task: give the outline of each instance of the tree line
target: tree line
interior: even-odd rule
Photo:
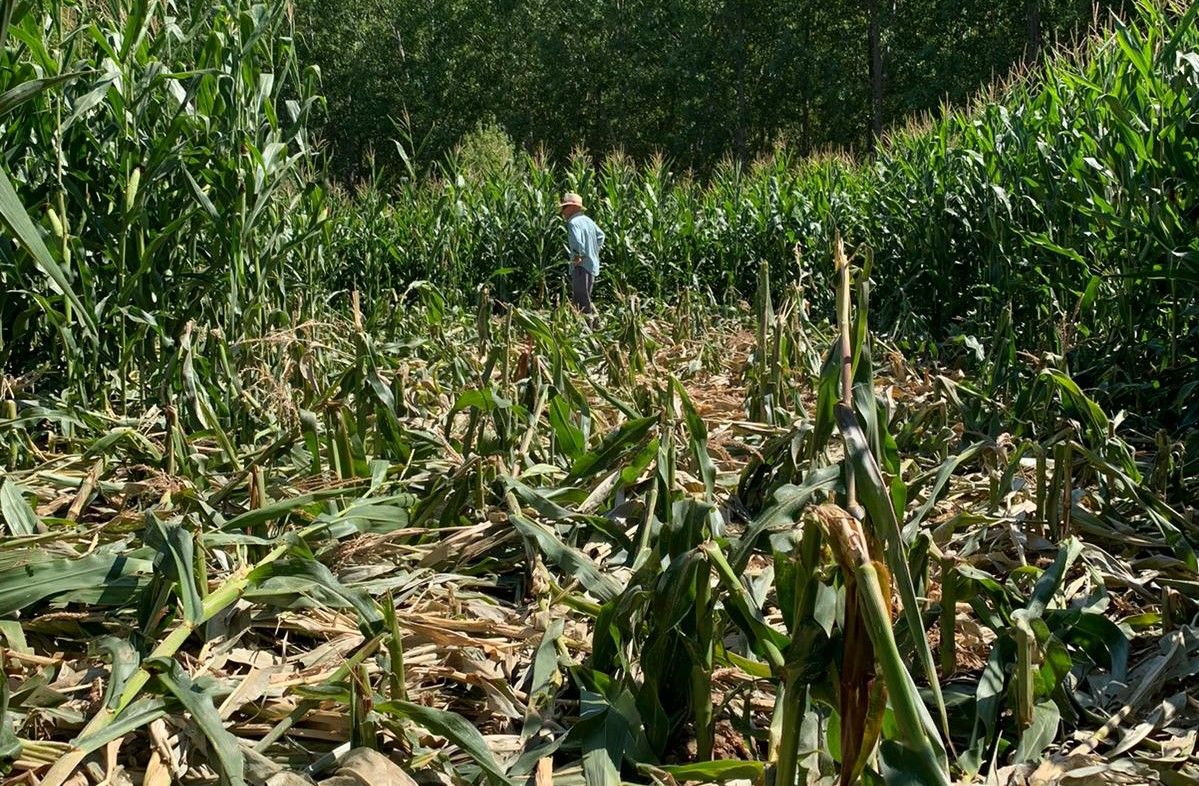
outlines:
[[[580,147],[599,156],[617,148],[640,160],[660,152],[680,166],[703,171],[725,156],[747,159],[782,143],[801,155],[829,147],[859,152],[869,150],[885,129],[946,102],[958,104],[1050,46],[1067,44],[1125,5],[1126,0],[938,0],[915,2],[784,0],[456,0],[297,0],[295,24],[301,59],[320,67],[327,104],[323,134],[336,176],[360,178],[376,167],[395,174],[441,162],[481,122],[500,125],[517,145],[561,160]]]

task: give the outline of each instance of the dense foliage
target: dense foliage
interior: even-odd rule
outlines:
[[[370,169],[369,154],[394,177],[406,171],[396,141],[422,171],[440,160],[482,118],[496,120],[524,150],[544,148],[555,162],[581,146],[597,155],[621,148],[640,162],[660,151],[677,166],[705,170],[729,152],[744,161],[785,139],[800,156],[828,146],[864,151],[875,131],[948,102],[955,104],[1057,43],[1067,44],[1126,2],[1116,0],[929,0],[917,3],[709,0],[662,3],[651,0],[492,2],[485,0],[300,0],[296,3],[297,37],[303,59],[320,67],[329,104],[323,127],[336,174],[363,178]]]
[[[188,321],[208,322],[233,337],[260,333],[292,301],[287,289],[315,278],[300,266],[300,252],[322,219],[323,191],[303,173],[311,171],[307,124],[314,101],[315,74],[298,67],[283,7],[234,2],[165,4],[137,1],[114,7],[119,16],[71,2],[2,5],[12,23],[0,30],[0,121],[4,142],[0,206],[5,234],[0,249],[0,362],[9,374],[48,373],[89,400],[112,393],[106,374],[116,374],[122,397],[128,382],[136,378],[143,394],[153,388]]]

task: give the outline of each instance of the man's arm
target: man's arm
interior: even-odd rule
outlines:
[[[605,236],[602,230],[597,225],[596,230],[597,248],[602,250],[605,240]]]

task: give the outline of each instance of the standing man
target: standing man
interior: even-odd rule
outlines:
[[[605,236],[592,219],[583,213],[583,203],[580,194],[572,192],[565,194],[560,204],[561,215],[566,223],[568,246],[571,257],[571,299],[578,309],[588,316],[589,321],[594,324],[594,310],[591,298],[594,281],[599,272],[599,252],[603,245]]]

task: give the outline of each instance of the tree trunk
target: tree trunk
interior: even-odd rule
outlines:
[[[809,155],[811,151],[810,132],[810,116],[814,82],[811,51],[812,31],[813,22],[811,14],[806,14],[804,18],[801,49],[802,53],[802,75],[801,82],[803,86],[800,132],[800,151],[802,155]]]
[[[1027,0],[1027,32],[1025,56],[1026,63],[1033,63],[1039,55],[1041,47],[1041,9],[1040,0]]]
[[[880,34],[879,8],[877,0],[867,0],[867,9],[869,32],[869,42],[871,66],[871,129],[868,148],[873,151],[883,131],[883,70]]]
[[[736,59],[734,67],[734,137],[733,142],[736,158],[743,161],[746,157],[747,141],[745,95],[746,64],[747,54],[745,22],[741,2],[734,2],[735,11],[734,22],[736,32],[734,40],[734,50]]]
[[[805,156],[811,154],[810,129],[810,120],[811,98],[806,90],[802,100],[802,109],[800,131],[800,153]]]

